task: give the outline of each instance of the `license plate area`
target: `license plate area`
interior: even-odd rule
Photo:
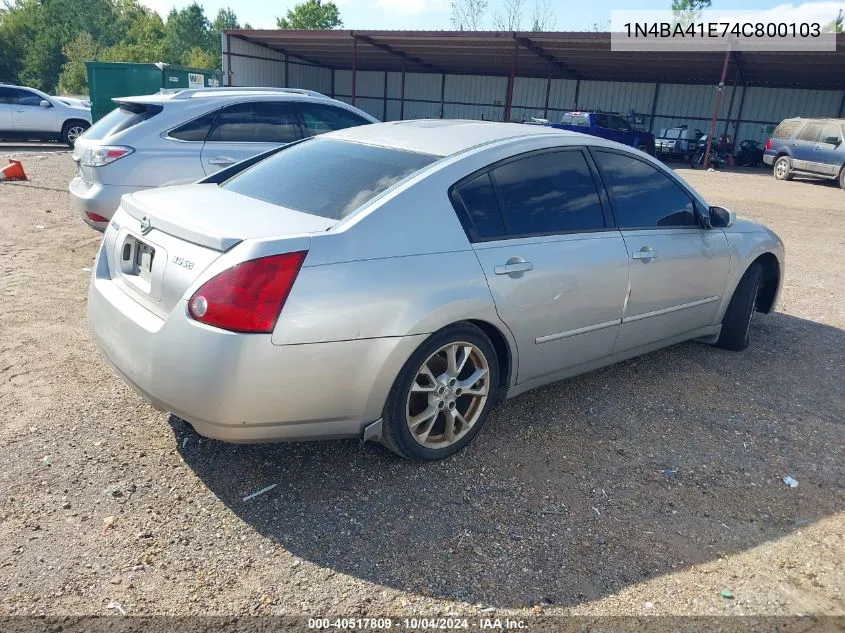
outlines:
[[[120,268],[122,274],[126,280],[147,294],[151,293],[154,267],[156,260],[156,248],[133,236],[129,235],[123,242],[119,256]]]

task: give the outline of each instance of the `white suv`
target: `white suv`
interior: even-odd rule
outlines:
[[[300,139],[330,131],[376,122],[373,117],[355,108],[312,91],[274,88],[206,88],[162,92],[155,95],[114,99],[120,106],[100,120],[77,143],[72,156],[78,165],[78,174],[69,185],[73,207],[89,225],[104,231],[124,194],[159,186],[194,182],[241,161]]]
[[[91,126],[91,116],[90,109],[77,100],[72,101],[50,96],[36,89],[5,84],[0,83],[0,140],[58,140],[72,147],[77,138]]]

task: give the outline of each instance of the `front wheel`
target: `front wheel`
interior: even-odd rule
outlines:
[[[732,351],[743,351],[748,347],[750,336],[750,328],[759,290],[762,273],[761,265],[756,262],[750,266],[741,279],[732,297],[722,321],[722,329],[715,346]]]
[[[498,361],[494,347],[485,333],[472,324],[463,323],[450,326],[432,335],[416,350],[401,370],[392,388],[383,412],[383,441],[390,450],[407,459],[432,461],[446,458],[463,449],[478,433],[493,406],[498,382]]]

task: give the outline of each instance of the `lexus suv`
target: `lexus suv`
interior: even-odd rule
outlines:
[[[779,180],[790,180],[796,176],[835,180],[845,190],[845,119],[811,119],[794,118],[781,121],[766,143],[762,161],[773,168],[774,177]]]
[[[78,137],[91,126],[91,117],[90,108],[85,106],[82,101],[50,96],[36,89],[0,83],[0,140],[58,140],[72,147]]]
[[[245,160],[290,143],[323,133],[376,122],[375,118],[358,109],[313,91],[275,88],[205,88],[167,91],[152,95],[114,99],[118,107],[96,123],[75,146],[73,157],[79,172],[69,185],[72,206],[91,227],[104,230],[125,194],[160,186],[192,183]]]

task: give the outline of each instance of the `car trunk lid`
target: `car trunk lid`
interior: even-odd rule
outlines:
[[[161,318],[167,317],[203,273],[228,251],[244,240],[266,237],[289,242],[291,251],[308,249],[311,233],[324,231],[335,224],[336,220],[302,213],[221,189],[212,183],[149,190],[125,196],[106,233],[105,242],[111,279],[136,301]]]
[[[332,219],[300,212],[282,207],[220,188],[217,184],[193,184],[144,191],[124,196],[123,207],[129,215],[139,220],[147,219],[152,227],[183,240],[218,251],[226,251],[245,239],[303,234],[326,231],[338,221]]]

